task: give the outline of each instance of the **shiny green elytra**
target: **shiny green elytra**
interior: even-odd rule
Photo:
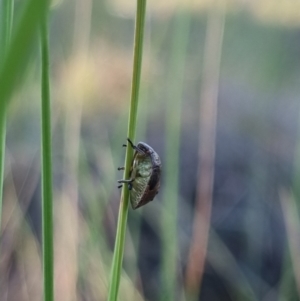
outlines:
[[[131,178],[127,180],[119,180],[118,183],[127,183],[130,191],[130,201],[133,209],[136,209],[144,205],[153,200],[158,191],[160,187],[161,163],[160,157],[158,155],[149,145],[143,142],[139,142],[136,147],[128,137],[128,142],[135,151],[129,176]]]

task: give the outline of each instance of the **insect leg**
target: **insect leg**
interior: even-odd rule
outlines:
[[[119,180],[116,182],[121,183],[131,183],[135,180],[134,179],[130,179],[128,180]]]
[[[127,180],[120,180],[116,181],[119,183],[123,183],[128,184],[128,189],[131,190],[132,188],[132,183],[134,180],[135,179],[131,179]]]
[[[132,190],[132,183],[130,183],[132,182],[128,183],[128,190]],[[122,184],[117,187],[118,189],[122,188],[123,185]]]

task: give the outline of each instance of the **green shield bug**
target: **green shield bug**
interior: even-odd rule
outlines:
[[[135,150],[129,176],[131,178],[127,180],[119,180],[118,183],[124,183],[128,184],[128,188],[130,191],[130,201],[133,209],[136,209],[144,205],[153,200],[155,196],[158,192],[160,185],[161,165],[161,161],[159,155],[147,144],[143,142],[140,142],[135,146],[129,138],[127,140],[133,149]],[[125,168],[119,168],[120,171]],[[120,184],[119,188],[123,186]]]

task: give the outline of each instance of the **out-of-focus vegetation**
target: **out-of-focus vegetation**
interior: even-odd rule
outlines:
[[[300,55],[300,9],[296,1],[227,1],[224,10],[223,39],[208,39],[209,26],[213,26],[212,17],[222,1],[177,1],[148,1],[137,138],[150,144],[161,156],[163,167],[161,191],[152,203],[136,211],[129,210],[128,225],[119,300],[169,300],[170,296],[176,300],[266,300],[295,301],[300,299],[298,251],[299,245],[299,170]],[[106,300],[120,196],[116,181],[123,176],[116,169],[124,164],[125,151],[121,148],[126,136],[132,66],[134,16],[136,1],[118,1],[66,0],[57,2],[50,11],[50,59],[51,73],[54,203],[55,300]],[[30,30],[19,42],[15,58],[10,57],[14,83],[7,118],[7,136],[4,191],[0,247],[0,301],[42,300],[41,243],[40,138],[40,65],[37,28],[33,33],[30,26],[34,23],[25,23]],[[209,90],[207,77],[218,68],[208,102],[217,94],[217,106],[207,108],[216,111],[215,139],[210,139],[215,151],[212,194],[207,201],[212,203],[209,212],[210,227],[207,231],[207,249],[200,285],[187,294],[187,272],[195,231],[195,204],[199,198],[199,176],[205,162],[199,149],[203,151],[203,120],[212,113],[203,111],[204,92]],[[19,22],[28,1],[16,1],[12,37],[16,37]],[[220,51],[220,63],[210,65],[206,60],[214,51]],[[6,91],[5,82],[0,83],[0,93]],[[195,258],[203,256],[204,244]],[[167,174],[174,176],[174,180],[165,179]]]

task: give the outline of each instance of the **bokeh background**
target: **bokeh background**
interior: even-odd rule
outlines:
[[[163,166],[163,176],[160,192],[153,202],[135,211],[130,209],[119,300],[178,300],[225,301],[233,300],[300,301],[300,225],[299,214],[300,186],[299,154],[300,70],[300,3],[291,0],[235,1],[149,1],[147,7],[140,100],[136,141],[146,141],[160,154]],[[57,301],[106,301],[120,196],[116,181],[124,176],[116,169],[124,163],[125,150],[121,146],[126,140],[132,68],[134,22],[136,1],[121,0],[107,1],[77,0],[61,0],[52,4],[50,24],[51,84],[52,108],[55,249],[55,296]],[[25,74],[15,87],[8,113],[5,182],[0,248],[0,301],[33,301],[42,299],[41,236],[40,136],[40,68],[38,38],[27,55]],[[25,2],[18,0],[15,4],[14,29]]]

